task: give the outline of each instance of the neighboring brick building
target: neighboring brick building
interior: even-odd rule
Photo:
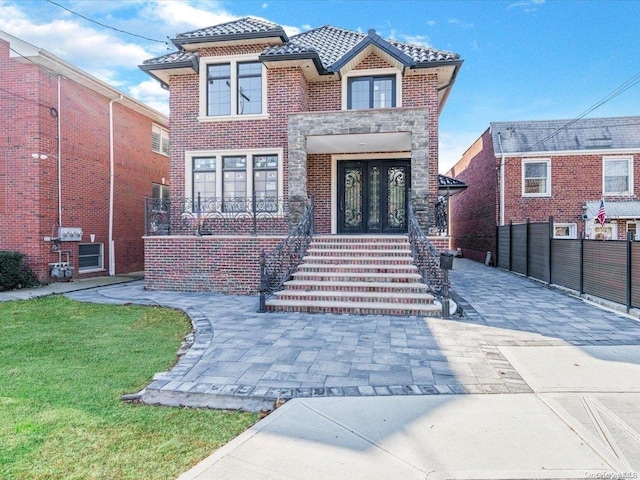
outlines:
[[[168,160],[168,117],[125,95],[114,88],[45,51],[5,33],[0,32],[0,170],[0,249],[20,251],[41,280],[51,281],[50,263],[69,262],[74,278],[143,271],[144,196],[167,194],[169,177]]]
[[[625,239],[629,231],[638,238],[640,217],[640,117],[616,117],[545,121],[492,122],[490,127],[465,153],[462,158],[447,174],[467,183],[468,189],[450,200],[450,214],[452,245],[470,257],[484,260],[486,251],[496,254],[496,225],[504,224],[547,221],[553,215],[555,238],[584,238]],[[601,226],[596,220],[601,198],[605,201],[606,223]]]
[[[456,54],[383,39],[372,30],[366,34],[325,26],[289,38],[280,25],[249,17],[179,35],[173,41],[179,51],[143,62],[141,68],[170,89],[171,159],[170,186],[172,199],[186,198],[185,202],[193,206],[198,195],[207,206],[199,209],[205,213],[246,211],[254,198],[278,201],[270,220],[254,236],[240,225],[223,235],[196,237],[192,235],[150,236],[146,238],[146,286],[152,288],[254,293],[257,289],[260,249],[271,249],[300,218],[303,205],[314,195],[316,232],[322,234],[406,233],[409,200],[425,230],[433,230],[435,206],[438,199],[438,119],[462,62]],[[195,206],[170,218],[171,231],[178,234]]]

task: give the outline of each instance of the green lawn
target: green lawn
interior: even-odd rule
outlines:
[[[173,479],[258,420],[254,414],[198,409],[172,408],[127,404],[120,401],[121,394],[137,392],[147,384],[155,372],[168,370],[175,361],[175,353],[191,325],[183,313],[155,307],[111,306],[75,302],[60,296],[0,303],[0,479]]]

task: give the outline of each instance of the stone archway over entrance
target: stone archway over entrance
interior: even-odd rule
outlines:
[[[329,112],[308,112],[290,115],[288,125],[288,188],[291,213],[291,219],[294,224],[302,213],[302,207],[308,196],[307,181],[314,181],[307,178],[307,153],[357,153],[410,152],[411,186],[411,201],[418,220],[426,232],[430,223],[429,215],[437,198],[438,185],[437,158],[430,158],[430,151],[437,151],[437,145],[430,145],[430,133],[437,143],[437,119],[431,119],[429,108],[396,108],[392,109],[356,110]]]

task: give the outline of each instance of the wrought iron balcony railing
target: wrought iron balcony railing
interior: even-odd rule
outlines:
[[[145,199],[145,235],[217,235],[240,234],[284,234],[288,232],[287,218],[289,209],[288,199],[281,197],[203,197],[199,195],[195,198]]]

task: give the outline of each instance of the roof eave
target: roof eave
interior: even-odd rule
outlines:
[[[171,39],[171,42],[179,48],[184,49],[189,45],[199,45],[208,43],[215,44],[223,42],[233,42],[249,40],[268,39],[279,38],[282,44],[288,42],[288,37],[283,29],[279,28],[268,32],[252,32],[205,36],[201,37],[186,37],[184,38],[178,37]]]
[[[159,72],[166,72],[168,69],[173,71],[182,69],[191,70],[195,73],[199,73],[199,61],[197,57],[193,57],[192,59],[188,60],[163,64],[145,64],[139,65],[140,69],[161,83],[164,88],[169,88],[168,79],[169,74],[163,75]]]
[[[292,61],[296,61],[311,60],[316,68],[318,75],[325,75],[330,74],[323,66],[318,53],[314,52],[305,52],[307,53],[293,54],[265,55],[260,55],[259,60],[264,63]]]
[[[459,72],[463,63],[463,60],[455,60],[457,61],[437,62],[432,62],[431,67],[444,66],[454,66],[454,70],[448,83],[442,87],[438,89],[439,93],[443,92],[441,100],[439,102],[438,115],[440,114],[445,105],[452,88],[457,78]],[[419,68],[425,68],[424,66]]]

